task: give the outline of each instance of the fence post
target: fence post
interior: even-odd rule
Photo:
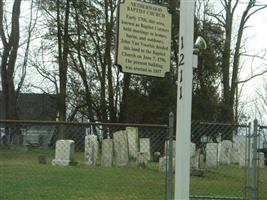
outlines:
[[[257,200],[257,142],[258,132],[257,134],[258,130],[258,122],[256,118],[254,121],[253,139],[253,151],[252,168],[252,185],[253,183],[252,187],[253,191],[252,190],[253,195],[252,193],[253,200]]]
[[[168,150],[168,156],[166,157],[168,165],[167,163],[167,198],[168,200],[172,200],[173,192],[173,141],[174,123],[174,114],[171,112],[169,115],[169,133]]]
[[[245,176],[244,181],[244,198],[247,199],[248,199],[248,197],[250,189],[250,184],[249,180],[250,180],[249,174],[250,162],[250,146],[251,130],[251,122],[249,122],[248,127],[246,131],[245,142],[245,161],[244,172]]]

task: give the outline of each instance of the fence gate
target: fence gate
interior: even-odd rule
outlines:
[[[267,185],[267,170],[266,166],[267,162],[267,143],[266,139],[267,133],[267,126],[259,125],[257,120],[255,118],[253,125],[253,129],[248,139],[247,146],[248,144],[247,153],[247,166],[249,166],[245,169],[247,170],[245,195],[246,199],[259,200],[263,200],[267,199],[267,195],[266,191]]]
[[[257,140],[257,163],[256,161],[257,167],[257,199],[262,200],[263,200],[267,199],[267,154],[267,126],[265,125],[258,125]]]
[[[241,125],[239,124],[212,123],[193,121],[191,127],[191,141],[190,164],[190,199],[230,199],[234,200],[251,199],[254,191],[253,184],[253,174],[255,174],[255,168],[252,168],[253,153],[253,135],[251,132],[250,124]],[[172,126],[170,126],[170,134],[169,139],[174,141],[168,143],[169,155],[168,153],[167,178],[167,199],[169,200],[173,199],[174,181],[173,174],[170,170],[174,169],[173,164],[175,156],[175,136],[172,136]]]

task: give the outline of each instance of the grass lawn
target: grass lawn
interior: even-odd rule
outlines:
[[[54,152],[46,150],[33,150],[29,151],[21,150],[0,150],[0,200],[37,200],[41,199],[54,200],[86,200],[84,199],[97,200],[161,200],[166,199],[166,191],[165,187],[166,180],[165,173],[158,172],[158,165],[152,162],[147,169],[138,168],[133,162],[128,167],[122,168],[115,167],[109,168],[104,168],[99,166],[93,167],[89,167],[82,164],[77,166],[64,167],[54,166],[50,164],[54,156]],[[238,197],[242,196],[243,192],[244,178],[244,171],[236,166],[225,166],[213,171],[206,173],[204,177],[191,177],[191,195],[233,196]],[[267,199],[267,195],[265,191],[267,188],[267,173],[266,168],[262,171],[260,179],[261,183],[262,195],[260,199]],[[48,164],[44,165],[38,164],[37,155],[45,155],[48,159]],[[75,153],[77,160],[83,161],[83,153]]]

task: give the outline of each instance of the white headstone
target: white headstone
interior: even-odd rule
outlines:
[[[223,140],[219,145],[219,163],[225,165],[230,165],[231,163],[231,159],[232,155],[231,157],[232,149],[232,142],[229,140]]]
[[[159,158],[159,171],[161,172],[165,172],[166,170],[166,156]]]
[[[112,139],[104,139],[102,142],[102,151],[101,162],[101,166],[106,167],[110,167],[112,166],[113,158],[113,143]]]
[[[193,169],[197,169],[198,167],[198,158],[196,150],[196,146],[195,144],[191,142],[190,153],[190,168]]]
[[[118,166],[125,166],[127,165],[129,161],[128,152],[128,144],[126,131],[118,131],[113,134],[114,151],[115,155],[115,164]]]
[[[165,141],[165,150],[164,148],[165,152],[165,155],[168,156],[169,151],[168,153],[169,144],[169,140]],[[176,147],[176,142],[177,141],[173,140],[173,156],[175,159],[176,151],[176,149],[175,151]]]
[[[147,154],[148,156],[148,160],[151,160],[151,156],[150,143],[150,139],[148,138],[141,138],[139,139],[140,145],[140,152],[145,153],[149,153]]]
[[[239,148],[239,167],[243,167],[247,166],[251,167],[252,165],[252,144],[249,145],[245,138],[241,138],[243,139],[240,139]]]
[[[126,130],[127,135],[128,139],[129,155],[129,157],[135,159],[137,158],[138,146],[138,128],[132,127],[127,127]]]
[[[97,136],[93,135],[88,135],[86,136],[85,137],[85,164],[90,165],[96,165],[96,164],[98,157],[99,145],[97,140]]]
[[[234,164],[238,164],[239,162],[239,143],[235,142],[233,142],[232,150],[231,155],[231,163]]]
[[[159,171],[162,172],[166,172],[167,169],[169,165],[167,162],[168,157],[166,156],[162,157],[159,159]],[[173,173],[175,170],[175,158],[173,158]]]
[[[142,167],[146,167],[148,163],[148,153],[146,152],[138,152],[137,155],[137,160],[138,166]]]
[[[205,167],[204,156],[200,149],[197,149],[195,153],[196,153],[197,165],[199,166],[196,168],[200,169],[204,169]]]
[[[259,152],[258,155],[258,159],[259,159],[258,163],[258,167],[260,168],[264,168],[265,164],[265,157],[263,152]]]
[[[218,144],[216,143],[208,143],[206,146],[206,168],[215,168],[217,167],[218,153]]]
[[[56,165],[67,166],[74,162],[74,141],[72,140],[58,140],[56,143],[55,159],[53,160],[52,161],[52,165]]]

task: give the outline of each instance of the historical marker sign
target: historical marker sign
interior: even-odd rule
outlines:
[[[138,1],[136,0],[126,0],[119,3],[118,18],[117,49],[116,64],[120,66],[122,71],[123,72],[160,77],[164,77],[165,73],[169,71],[170,65],[171,39],[171,16],[166,7]]]

